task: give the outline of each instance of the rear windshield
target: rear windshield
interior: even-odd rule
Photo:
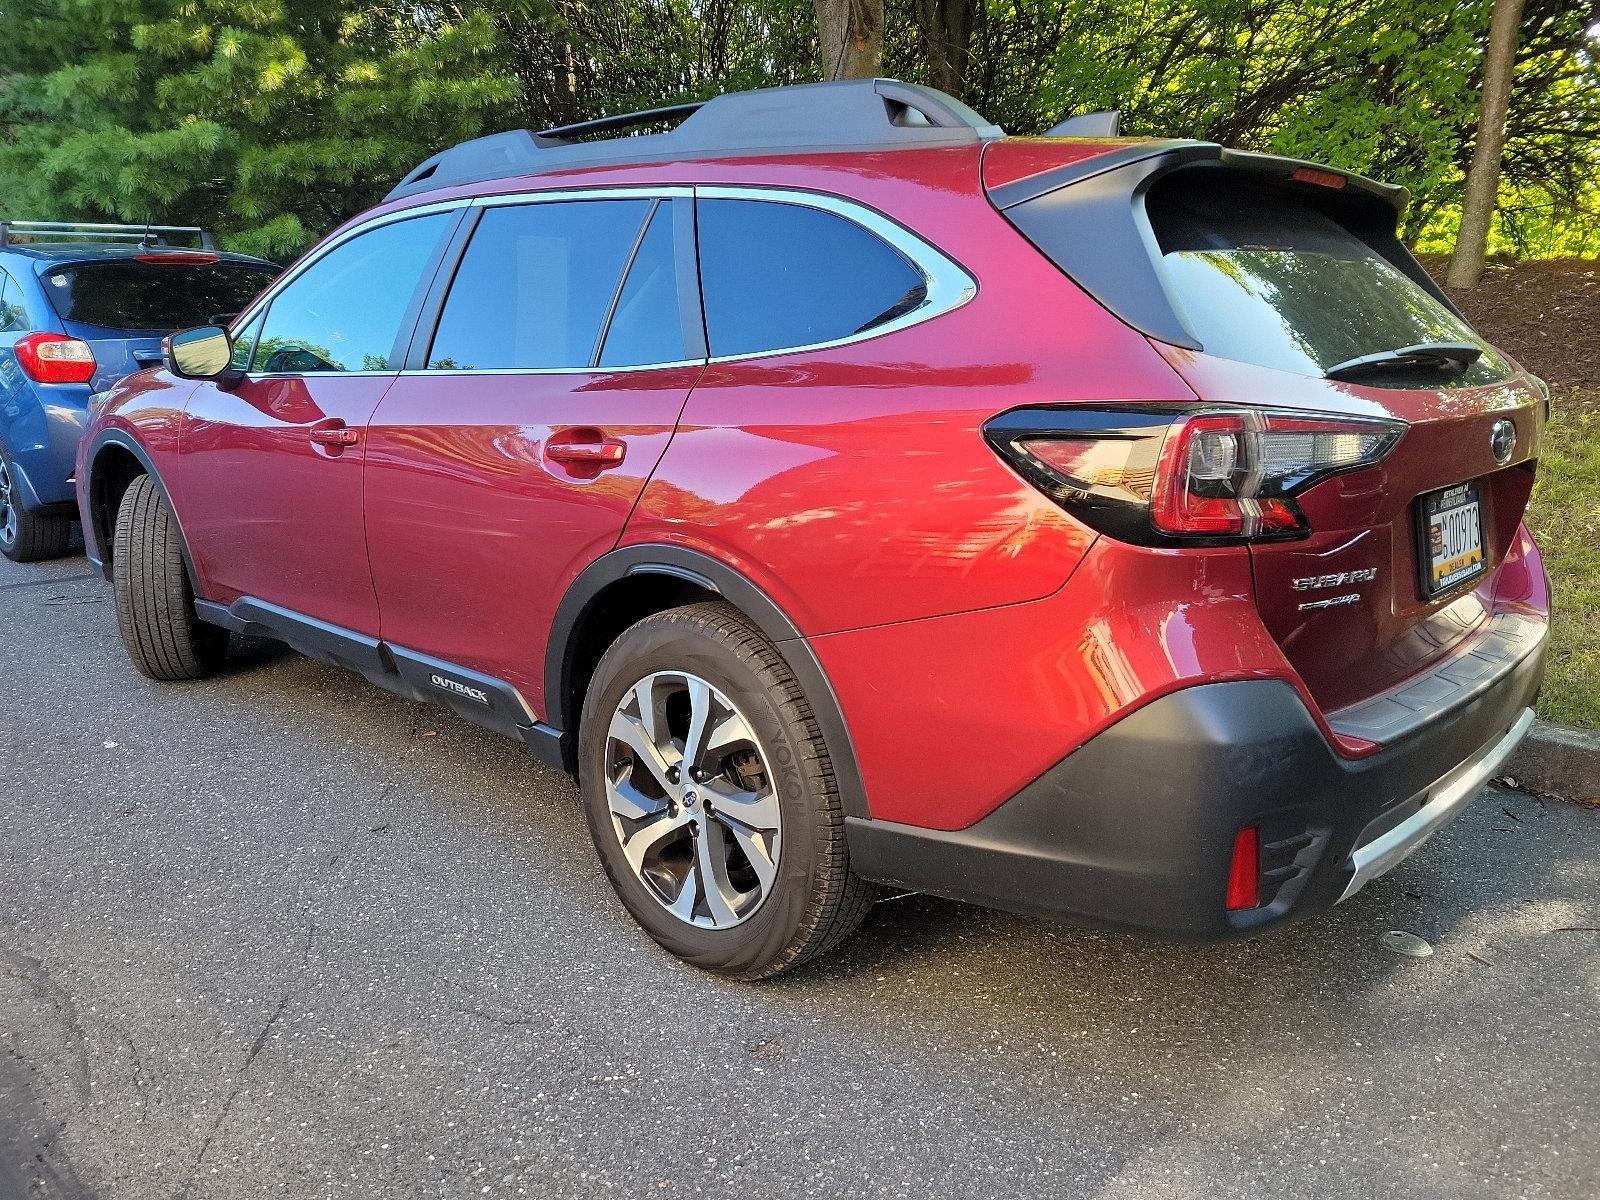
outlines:
[[[1357,357],[1429,342],[1472,343],[1484,353],[1470,368],[1450,377],[1449,386],[1458,387],[1501,381],[1510,374],[1509,365],[1443,304],[1335,221],[1293,195],[1234,183],[1227,186],[1173,179],[1167,188],[1154,188],[1146,208],[1160,247],[1166,284],[1207,354],[1314,376]],[[1439,386],[1437,373],[1412,365],[1361,375],[1363,385],[1411,387]]]
[[[167,332],[213,322],[217,318],[236,314],[277,275],[276,268],[229,262],[203,263],[147,263],[135,261],[107,261],[64,267],[49,271],[40,278],[48,297],[62,321],[110,329]]]

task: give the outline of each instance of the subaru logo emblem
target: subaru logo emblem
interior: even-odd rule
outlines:
[[[1490,445],[1495,462],[1502,466],[1506,465],[1511,459],[1516,443],[1516,430],[1514,424],[1509,420],[1503,418],[1497,420],[1491,430]]]

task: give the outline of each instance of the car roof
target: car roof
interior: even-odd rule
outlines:
[[[79,241],[69,242],[13,243],[0,250],[0,254],[36,260],[41,271],[48,266],[70,262],[75,264],[102,261],[136,260],[143,255],[193,255],[198,261],[219,261],[266,267],[276,269],[276,264],[254,256],[228,252],[195,250],[185,247],[147,246]]]

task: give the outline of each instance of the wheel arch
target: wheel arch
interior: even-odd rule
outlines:
[[[196,598],[202,597],[200,583],[181,520],[162,479],[144,448],[127,431],[109,427],[96,435],[85,457],[87,477],[82,484],[85,501],[82,515],[87,556],[109,583],[113,570],[113,534],[118,506],[128,487],[139,474],[148,476],[172,514],[191,588]]]
[[[576,732],[589,680],[604,651],[626,627],[654,612],[706,599],[721,600],[736,609],[772,642],[802,687],[824,735],[847,816],[869,817],[865,791],[850,734],[836,695],[811,646],[785,612],[755,584],[719,560],[683,547],[646,543],[613,550],[592,563],[569,586],[552,622],[545,674],[546,722],[568,733],[564,740],[575,767]]]

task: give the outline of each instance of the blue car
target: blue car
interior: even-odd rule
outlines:
[[[195,228],[14,221],[0,224],[0,553],[17,562],[57,557],[67,551],[75,517],[75,457],[90,397],[123,377],[161,360],[160,340],[172,331],[231,318],[274,278],[280,268],[259,258],[216,252],[209,236]],[[178,248],[167,241],[176,234],[197,238],[199,249]]]

